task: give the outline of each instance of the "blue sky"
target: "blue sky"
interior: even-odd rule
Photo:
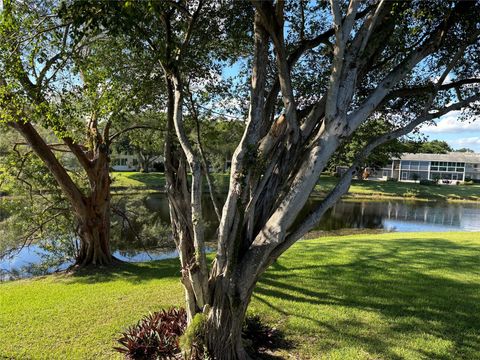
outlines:
[[[436,122],[438,126],[425,126],[421,128],[421,132],[428,136],[430,140],[438,139],[439,140],[443,140],[449,143],[452,148],[457,149],[465,147],[480,153],[480,117],[478,117],[473,121],[460,121],[459,119],[460,111],[452,111],[452,112],[442,117]]]

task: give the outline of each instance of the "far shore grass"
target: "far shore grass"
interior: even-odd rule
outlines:
[[[366,180],[353,180],[352,184],[347,195],[343,198],[360,199],[388,199],[431,200],[454,201],[480,201],[480,184],[462,185],[420,185],[419,183],[403,182],[393,182]],[[112,187],[117,192],[162,191],[165,187],[165,178],[163,173],[114,172],[112,175],[113,180]],[[338,179],[332,176],[322,175],[319,180],[317,186],[315,187],[313,195],[324,196],[330,189],[334,187]],[[229,174],[214,174],[213,176],[217,185],[217,189],[221,192],[226,192],[228,188]]]
[[[293,349],[277,351],[274,355],[281,359],[331,359],[346,360],[379,359],[405,360],[428,359],[480,359],[480,233],[393,233],[327,237],[300,241],[275,262],[261,278],[254,293],[249,313],[260,315],[263,321],[281,330],[294,345]],[[174,305],[183,305],[183,296],[177,259],[144,263],[124,264],[113,269],[54,275],[0,284],[0,359],[122,359],[112,349],[122,329],[134,323],[144,314]]]

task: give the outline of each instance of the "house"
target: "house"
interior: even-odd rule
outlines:
[[[163,156],[159,155],[145,155],[131,151],[123,151],[119,152],[114,150],[111,154],[111,166],[112,170],[117,171],[138,171],[143,168],[144,169],[148,168],[149,170],[157,168],[163,164],[164,162]]]
[[[139,166],[138,165],[138,159],[136,155],[131,151],[121,151],[123,152],[112,151],[111,156],[111,168],[115,171],[137,171]]]
[[[371,173],[369,178],[385,180],[391,178],[401,181],[411,181],[423,179],[434,180],[445,180],[446,183],[451,182],[470,180],[480,180],[480,154],[474,153],[451,152],[446,154],[418,154],[406,153],[397,158],[391,160],[388,165]]]

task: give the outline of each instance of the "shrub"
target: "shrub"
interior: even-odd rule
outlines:
[[[419,183],[421,185],[435,185],[437,184],[436,181],[432,180],[425,179],[421,179]]]
[[[473,185],[474,183],[474,181],[472,180],[465,180],[464,183],[464,185]]]
[[[389,177],[388,177],[386,181],[389,182],[398,182],[398,179],[397,178]]]
[[[284,339],[283,333],[276,329],[262,323],[261,318],[258,315],[254,316],[248,316],[245,321],[242,331],[242,336],[247,348],[251,354],[255,354],[278,349],[288,349],[292,348],[292,344],[288,342]]]
[[[187,317],[185,309],[181,308],[172,308],[167,311],[163,310],[159,312],[152,313],[144,317],[135,325],[128,328],[122,335],[123,335],[118,341],[123,347],[114,347],[117,351],[124,354],[127,359],[139,359],[143,360],[166,359],[173,359],[177,357],[180,352],[179,341],[179,337],[184,333],[187,322]]]
[[[113,348],[124,355],[126,359],[135,360],[177,359],[184,358],[191,360],[210,359],[203,345],[204,341],[206,315],[202,313],[196,314],[188,328],[186,310],[182,308],[172,308],[167,311],[163,310],[143,317],[136,325],[129,327],[118,341],[123,346]],[[263,324],[259,316],[248,316],[243,326],[242,335],[247,351],[253,355],[279,349],[292,349],[292,342],[286,341],[282,332],[267,325]]]

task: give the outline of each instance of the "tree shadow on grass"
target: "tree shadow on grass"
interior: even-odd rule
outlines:
[[[87,284],[107,282],[118,280],[127,281],[133,283],[141,283],[156,279],[174,278],[177,279],[180,277],[180,268],[178,259],[169,259],[140,263],[131,263],[125,262],[108,267],[79,269],[68,273],[69,284],[82,283]]]
[[[312,323],[314,330],[306,330],[322,334],[318,344],[322,352],[339,346],[338,341],[343,344],[354,343],[372,353],[388,359],[402,359],[394,350],[400,339],[427,338],[431,337],[449,344],[448,349],[428,349],[414,343],[407,350],[420,358],[455,359],[480,359],[480,246],[463,245],[440,238],[426,240],[413,238],[390,241],[341,240],[337,243],[329,242],[318,242],[316,249],[308,244],[303,250],[300,242],[300,252],[291,252],[275,263],[261,279],[254,295],[255,299],[286,317],[296,317]],[[367,312],[381,318],[382,326],[365,322],[352,323],[344,320],[326,321],[321,312],[344,309],[360,320]]]

